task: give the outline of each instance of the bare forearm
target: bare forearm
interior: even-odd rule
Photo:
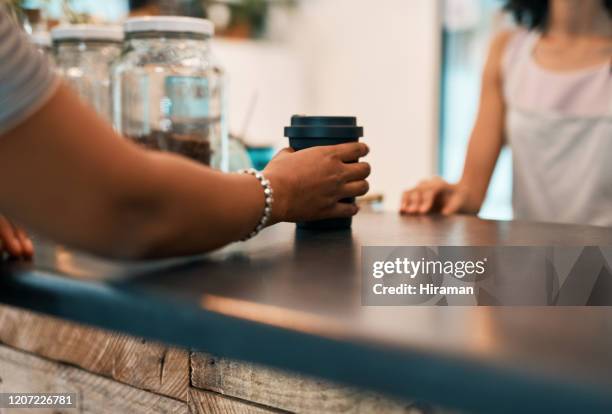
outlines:
[[[480,99],[479,111],[469,143],[463,174],[459,184],[466,192],[467,197],[464,210],[470,213],[478,213],[485,198],[492,175],[504,142],[505,103],[502,88],[502,80],[501,61],[504,48],[512,32],[506,32],[498,35],[492,43],[488,59],[483,72],[482,87]]]
[[[140,171],[107,189],[99,186],[100,194],[96,197],[72,197],[43,211],[34,207],[23,220],[31,219],[33,225],[54,239],[103,256],[130,259],[176,256],[204,253],[242,238],[255,227],[262,213],[264,201],[261,187],[253,177],[245,175],[219,173],[174,156],[150,153],[149,159],[135,165]],[[47,219],[52,214],[53,220]]]
[[[490,139],[489,142],[480,143],[472,141],[469,146],[462,177],[458,184],[466,193],[466,202],[462,212],[473,214],[478,213],[485,199],[490,181],[502,146],[495,139]]]
[[[225,174],[201,167],[185,160],[163,154],[149,153],[151,164],[155,169],[150,178],[153,182],[150,189],[141,193],[142,197],[151,201],[145,205],[145,210],[153,212],[146,220],[141,219],[139,223],[142,228],[142,239],[133,244],[145,246],[146,252],[137,252],[137,256],[153,257],[192,254],[208,251],[241,239],[254,229],[262,214],[264,206],[263,189],[255,178],[249,175]],[[132,209],[117,207],[117,211],[129,211]],[[128,200],[132,199],[138,204],[137,198],[128,196]],[[132,211],[137,214],[139,209],[135,207]],[[132,217],[124,217],[128,221],[132,221]]]
[[[254,177],[222,174],[176,156],[143,151],[120,137],[88,108],[83,106],[70,91],[63,86],[47,105],[25,122],[0,139],[0,208],[19,221],[59,241],[106,256],[135,258],[140,257],[179,255],[203,252],[241,238],[254,228],[263,209],[263,192]],[[79,114],[75,118],[65,114]]]

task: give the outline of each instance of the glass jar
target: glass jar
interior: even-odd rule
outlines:
[[[118,131],[146,148],[177,153],[207,165],[226,171],[228,170],[228,137],[225,116],[223,72],[211,55],[210,40],[213,34],[213,25],[208,20],[188,17],[167,16],[133,18],[126,20],[124,28],[126,36],[121,57],[114,66],[112,73],[113,103],[113,122]]]
[[[58,72],[73,89],[102,116],[110,122],[112,119],[112,103],[110,83],[110,70],[112,62],[120,55],[123,36],[123,30],[117,26],[83,25],[68,25],[55,27],[51,33],[54,51],[53,55]]]

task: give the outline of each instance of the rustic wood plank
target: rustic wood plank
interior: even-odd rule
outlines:
[[[80,406],[76,409],[19,409],[4,410],[8,413],[30,413],[34,411],[38,414],[72,414],[76,413],[95,414],[101,413],[160,414],[186,414],[188,410],[187,403],[142,390],[60,363],[50,361],[0,345],[0,392],[75,392],[79,394]]]
[[[189,409],[191,414],[264,414],[279,413],[280,411],[269,408],[258,406],[234,399],[227,398],[215,393],[191,388],[189,394]]]
[[[241,399],[284,410],[301,413],[399,413],[403,414],[421,412],[414,404],[391,399],[378,394],[328,382],[247,363],[234,361],[202,353],[193,353],[191,357],[192,373],[192,386]]]
[[[143,340],[81,325],[6,306],[0,306],[0,342],[13,347],[53,360],[65,362],[78,366],[90,372],[105,376],[133,386],[184,401],[188,399],[189,375],[189,355],[188,351],[168,347],[160,344],[147,342]]]

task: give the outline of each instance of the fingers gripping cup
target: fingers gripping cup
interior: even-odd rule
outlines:
[[[326,146],[359,141],[359,138],[363,136],[363,128],[357,125],[356,117],[325,116],[310,116],[294,115],[291,119],[291,126],[285,127],[284,135],[289,138],[290,147],[297,151],[316,146]],[[349,229],[352,223],[352,218],[348,218],[329,219],[317,221],[297,223],[298,228],[320,230]],[[355,198],[348,198],[340,201],[346,203],[355,203]]]

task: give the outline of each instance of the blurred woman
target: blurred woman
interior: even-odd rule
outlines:
[[[481,207],[497,160],[504,143],[510,145],[513,156],[513,209],[515,219],[612,226],[612,163],[608,160],[612,153],[612,0],[507,0],[505,8],[512,13],[521,28],[500,34],[493,40],[483,76],[480,108],[468,148],[462,179],[453,185],[439,178],[426,180],[403,194],[401,214],[454,213],[477,214]]]
[[[302,221],[355,215],[358,207],[338,200],[364,194],[368,189],[369,164],[363,162],[346,163],[366,155],[369,149],[362,142],[315,148],[297,152],[286,149],[270,162],[263,173],[266,179],[249,174],[225,174],[172,154],[146,151],[122,138],[55,75],[44,59],[29,43],[25,36],[0,7],[0,159],[0,211],[11,219],[55,240],[102,256],[128,258],[160,257],[201,253],[253,235],[264,226],[283,221]],[[31,256],[31,242],[6,219],[0,218],[0,243],[14,256]],[[273,201],[270,207],[270,187],[273,191]]]

